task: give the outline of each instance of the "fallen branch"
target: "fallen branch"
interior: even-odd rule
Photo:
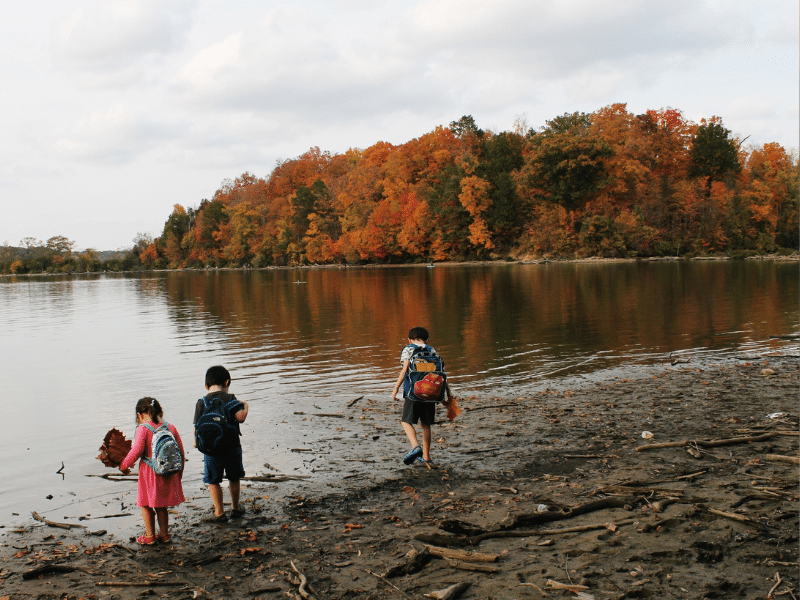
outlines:
[[[462,560],[468,562],[495,562],[499,560],[499,554],[487,554],[483,553],[458,550],[453,550],[446,548],[426,545],[426,550],[431,554],[438,557],[456,560]]]
[[[450,586],[447,588],[429,593],[424,595],[425,597],[434,599],[435,600],[454,600],[460,597],[472,584],[468,582],[462,582]]]
[[[566,584],[562,583],[552,580],[547,580],[546,585],[555,589],[564,590],[568,590],[571,592],[585,591],[591,589],[587,586],[580,585],[574,584]]]
[[[549,594],[544,590],[537,585],[533,583],[524,582],[519,584],[521,586],[528,586],[536,588],[543,597],[549,597]]]
[[[572,455],[562,455],[562,458],[569,459],[595,459],[616,458],[620,457],[613,455],[606,455],[584,454],[574,454]]]
[[[600,488],[591,494],[589,495],[594,495],[600,493],[612,493],[643,494],[647,492],[674,495],[682,496],[685,490],[670,488],[644,487],[639,487],[619,485],[612,485]]]
[[[122,481],[138,481],[138,473],[130,473],[126,475],[110,473],[103,474],[86,474],[87,477],[96,477],[108,480],[117,482]]]
[[[510,523],[500,525],[498,529],[487,531],[479,527],[462,522],[448,521],[442,522],[441,527],[447,531],[449,527],[463,535],[417,534],[414,539],[431,545],[456,547],[475,546],[487,539],[528,537],[541,534],[540,530],[513,530],[520,527],[525,527],[569,518],[608,508],[622,508],[636,504],[636,499],[628,498],[609,497],[587,503],[573,508],[567,507],[563,509],[538,513],[516,515]]]
[[[406,594],[399,588],[390,582],[384,577],[369,570],[364,570],[369,574],[379,579],[388,585],[400,594],[405,598],[409,600],[414,600]]]
[[[769,460],[776,462],[783,462],[796,464],[800,464],[800,457],[780,455],[771,454],[767,454],[766,457]]]
[[[783,581],[781,577],[780,576],[779,572],[776,572],[775,577],[776,582],[774,586],[771,588],[767,595],[768,599],[772,600],[773,596],[773,594]]]
[[[96,583],[97,586],[124,587],[140,587],[163,586],[188,586],[188,582],[178,581],[141,581],[137,582],[115,581],[101,581]]]
[[[499,567],[490,565],[465,563],[457,561],[449,561],[448,565],[452,568],[460,570],[475,572],[490,573],[497,573],[501,571]]]
[[[707,470],[703,470],[698,472],[676,478],[675,480],[678,481],[688,479],[692,479],[707,472]]]
[[[78,524],[64,523],[60,523],[49,520],[42,517],[36,511],[32,511],[32,515],[35,520],[42,522],[50,526],[68,530],[74,527],[85,528],[88,526]]]
[[[714,514],[742,522],[755,522],[752,518],[739,514],[735,513],[731,513],[711,508],[706,509],[713,514]]]
[[[777,435],[777,432],[770,432],[762,435],[752,436],[747,436],[716,440],[707,440],[703,441],[685,440],[677,442],[668,442],[644,445],[636,448],[637,452],[656,449],[682,447],[692,444],[702,447],[715,447],[732,445],[764,441]]]
[[[616,508],[623,508],[637,504],[636,499],[631,497],[609,497],[593,501],[574,507],[565,507],[558,511],[551,511],[522,514],[517,515],[507,524],[501,525],[501,529],[506,530],[513,529],[517,527],[535,525],[569,518],[605,509]],[[640,493],[638,489],[636,493]]]
[[[196,560],[189,563],[195,566],[204,566],[222,560],[223,555],[221,554],[216,555]]]
[[[69,573],[74,571],[77,569],[71,566],[54,564],[50,564],[37,567],[22,574],[23,580],[29,580],[48,573]]]
[[[539,530],[534,533],[538,535],[554,535],[566,533],[571,533],[588,531],[600,529],[608,529],[613,532],[618,526],[630,524],[636,522],[636,519],[626,519],[615,523],[595,524],[562,529]]]
[[[314,596],[309,587],[307,578],[298,570],[292,561],[290,561],[290,565],[293,570],[299,579],[298,592],[304,600],[313,600]]]
[[[360,400],[364,398],[364,396],[359,396],[348,403],[347,407],[349,408],[351,407]]]
[[[388,579],[395,577],[413,574],[420,571],[430,562],[432,555],[430,551],[426,548],[421,551],[414,550],[405,556],[410,560],[404,563],[391,568],[380,577]]]
[[[279,475],[265,474],[267,475],[249,476],[243,477],[242,480],[258,482],[279,482],[297,480],[307,479],[311,477],[310,475]]]

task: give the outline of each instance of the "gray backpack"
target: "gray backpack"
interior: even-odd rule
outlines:
[[[142,424],[153,432],[150,451],[150,457],[143,457],[143,459],[152,469],[158,475],[167,475],[181,471],[183,467],[183,458],[181,453],[179,444],[168,427],[168,425],[165,421],[156,428],[149,423]]]

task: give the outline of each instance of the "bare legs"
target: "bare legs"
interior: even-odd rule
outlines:
[[[214,512],[215,516],[219,516],[224,515],[225,511],[224,509],[222,488],[220,484],[209,484],[210,495],[214,506]],[[229,489],[231,497],[231,504],[232,510],[238,510],[239,506],[240,490],[240,481],[229,481]]]
[[[145,537],[153,537],[155,534],[155,522],[158,521],[159,534],[163,537],[168,536],[169,522],[169,514],[166,507],[153,508],[149,507],[140,507],[145,527]]]
[[[423,460],[430,461],[431,429],[430,425],[421,424],[422,432],[422,438]],[[415,428],[411,423],[401,422],[403,429],[407,436],[412,448],[418,446],[419,444]]]

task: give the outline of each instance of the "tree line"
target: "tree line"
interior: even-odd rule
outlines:
[[[590,113],[565,113],[534,129],[519,117],[512,130],[497,133],[480,129],[470,115],[400,145],[378,142],[371,147],[334,154],[313,148],[295,159],[280,161],[265,179],[247,173],[223,183],[213,196],[188,209],[176,203],[159,236],[152,240],[140,235],[129,255],[138,268],[224,267],[347,263],[351,264],[551,257],[643,257],[713,255],[742,256],[798,250],[798,157],[774,142],[752,148],[733,136],[717,116],[692,123],[679,110],[668,108],[633,115],[624,104],[615,104]]]

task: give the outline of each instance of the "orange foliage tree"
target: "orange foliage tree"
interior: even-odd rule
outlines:
[[[225,180],[210,200],[202,200],[196,209],[175,205],[160,237],[136,250],[144,267],[223,266],[425,261],[512,256],[652,256],[703,253],[756,253],[798,247],[798,159],[775,143],[747,149],[726,130],[717,116],[693,124],[678,110],[669,107],[634,115],[620,102],[592,112],[558,115],[537,130],[517,124],[513,132],[481,131],[470,115],[399,145],[383,142],[335,155],[315,147],[293,159],[280,161],[265,179],[246,173],[232,180]]]

